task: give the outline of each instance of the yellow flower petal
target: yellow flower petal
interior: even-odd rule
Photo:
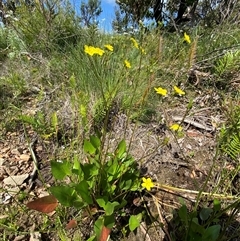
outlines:
[[[108,44],[103,46],[109,50],[109,51],[113,52],[113,46]]]
[[[104,50],[101,49],[97,47],[89,46],[85,45],[84,48],[84,52],[89,55],[92,56],[95,54],[102,56],[104,54]]]
[[[185,32],[184,35],[184,41],[185,41],[190,44],[191,42],[190,36]]]
[[[84,48],[84,52],[90,55],[91,57],[93,54],[93,52],[90,46],[85,45]]]
[[[101,56],[104,54],[104,50],[103,50],[99,48],[95,48],[95,54],[97,54]]]
[[[154,88],[158,95],[159,94],[165,96],[167,95],[167,90],[160,87],[156,88]]]
[[[132,41],[135,48],[139,49],[139,46],[137,42],[134,38],[130,38],[131,42]]]
[[[149,178],[146,179],[144,176],[142,179],[143,183],[141,184],[142,186],[143,187],[147,189],[149,192],[151,189],[152,187],[153,189],[154,185],[151,179]]]
[[[174,124],[170,126],[170,129],[174,131],[182,131],[182,127],[181,126],[177,124]]]
[[[125,60],[124,63],[125,67],[130,68],[131,68],[131,65],[129,61],[127,60]]]
[[[176,86],[174,86],[175,93],[181,96],[181,95],[185,95],[185,92],[181,90],[181,89]]]
[[[141,47],[139,48],[142,53],[142,54],[146,54],[146,51]]]

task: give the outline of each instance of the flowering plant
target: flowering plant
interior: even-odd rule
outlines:
[[[85,45],[84,48],[84,52],[90,55],[91,56],[93,56],[95,54],[102,56],[104,54],[104,50],[101,49],[97,47],[89,46]]]
[[[129,61],[127,59],[126,61],[125,59],[124,64],[126,68],[131,68],[131,65]]]
[[[166,96],[167,94],[167,90],[160,87],[156,88],[154,88],[157,94],[159,94],[163,96]]]
[[[176,94],[180,96],[185,95],[185,92],[176,86],[173,87]]]
[[[56,180],[63,181],[64,184],[57,185],[50,188],[51,192],[58,201],[63,205],[69,207],[73,207],[77,209],[87,209],[90,213],[94,209],[96,215],[91,215],[95,223],[94,226],[95,233],[92,238],[99,239],[103,227],[110,229],[114,226],[116,217],[123,213],[123,208],[127,205],[130,192],[134,192],[141,189],[140,187],[141,181],[139,177],[141,172],[137,169],[135,160],[127,153],[125,140],[121,141],[113,153],[103,153],[103,146],[100,138],[96,136],[91,136],[89,140],[85,140],[83,147],[87,157],[85,163],[82,162],[75,158],[72,165],[68,160],[51,162],[52,173]],[[139,224],[139,216],[129,215],[129,227],[131,231],[135,228],[136,220]],[[67,184],[66,179],[75,180]]]
[[[170,126],[170,129],[174,131],[180,131],[178,132],[182,131],[182,127],[178,124],[174,124]]]
[[[191,42],[191,40],[189,35],[185,32],[184,35],[184,42],[187,42],[189,45]]]
[[[143,181],[141,185],[142,187],[147,189],[149,192],[151,189],[152,187],[153,189],[154,185],[151,179],[149,178],[147,178],[143,177],[142,180]]]

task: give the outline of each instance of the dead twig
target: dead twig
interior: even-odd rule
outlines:
[[[155,186],[159,189],[165,191],[179,192],[192,194],[197,195],[201,194],[202,195],[217,198],[224,200],[240,200],[240,197],[238,196],[227,195],[221,194],[211,193],[199,191],[192,190],[179,188],[177,187],[170,186],[163,184],[155,183]]]
[[[157,197],[152,196],[155,204],[156,205],[160,220],[161,221],[163,225],[163,229],[167,236],[169,241],[172,241],[171,237],[166,227],[165,228],[165,223],[163,219],[162,215],[160,211],[159,204],[156,198]]]
[[[29,184],[29,189],[30,191],[33,184],[33,181],[35,177],[38,170],[38,161],[32,147],[36,140],[35,140],[29,144],[29,151],[30,151],[33,162],[33,169],[30,175]]]
[[[180,116],[174,116],[171,118],[175,121],[180,121],[194,126],[200,129],[201,129],[212,132],[213,130],[214,132],[214,128],[201,124],[188,118],[184,118]]]

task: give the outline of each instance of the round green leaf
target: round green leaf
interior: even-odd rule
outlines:
[[[84,140],[84,143],[83,148],[85,152],[91,154],[91,155],[95,153],[96,149],[92,144],[90,141],[86,140]]]
[[[210,227],[206,229],[206,230],[203,235],[202,240],[207,241],[216,241],[218,239],[221,227],[220,225],[214,225]]]
[[[204,208],[201,210],[199,215],[202,221],[206,221],[210,216],[213,211],[211,208]]]
[[[99,149],[99,148],[101,144],[101,142],[99,138],[95,136],[91,136],[90,139],[91,144],[97,149]]]
[[[141,213],[137,215],[131,215],[130,219],[129,220],[129,227],[130,231],[134,231],[136,228],[140,226],[140,223],[142,218],[142,214]]]
[[[89,186],[86,180],[81,181],[79,184],[76,185],[75,189],[79,195],[80,195],[83,200],[84,201],[88,204],[92,204],[93,203],[92,198],[89,191]]]
[[[50,188],[51,193],[55,196],[60,203],[65,206],[70,207],[74,206],[74,203],[77,202],[81,201],[74,189],[70,187],[66,186],[55,186]]]
[[[51,161],[51,170],[53,175],[55,179],[59,180],[63,180],[67,175],[71,175],[71,163],[65,160],[61,161]]]
[[[113,214],[115,207],[119,205],[119,203],[117,202],[112,202],[114,203],[108,202],[107,203],[104,210],[105,210],[106,215],[108,215],[108,216]]]

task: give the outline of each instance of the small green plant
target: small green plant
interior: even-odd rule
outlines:
[[[102,228],[105,227],[112,229],[116,222],[116,218],[123,216],[125,220],[127,215],[124,209],[128,204],[128,200],[132,198],[133,193],[140,189],[141,182],[139,177],[140,173],[132,156],[128,154],[125,141],[123,140],[119,143],[116,149],[113,153],[104,152],[102,143],[99,137],[95,136],[91,136],[89,140],[85,140],[83,147],[86,154],[86,161],[84,163],[76,158],[71,162],[66,160],[60,161],[52,161],[51,164],[52,173],[56,180],[63,181],[64,184],[57,185],[50,188],[51,192],[63,206],[72,207],[79,209],[85,209],[94,221],[94,228],[95,234],[88,240],[94,240],[100,237]],[[129,215],[129,230],[132,231],[140,225],[142,215],[141,213],[137,215]],[[70,178],[71,182],[66,185],[66,178]],[[95,215],[91,214],[93,209],[95,209]]]
[[[240,107],[238,106],[234,107],[230,105],[230,110],[232,111],[225,114],[229,117],[228,123],[221,128],[220,135],[220,147],[221,151],[231,157],[232,159],[236,161],[240,154]]]
[[[220,174],[219,183],[221,187],[221,190],[225,190],[225,192],[231,192],[235,194],[239,194],[239,189],[237,185],[238,175],[240,168],[239,162],[240,152],[240,110],[239,106],[234,106],[232,102],[225,110],[226,111],[225,115],[227,118],[227,120],[220,130],[219,137],[219,153],[221,157],[222,166]]]
[[[7,54],[8,46],[7,38],[8,34],[9,34],[7,30],[3,28],[0,28],[0,60],[2,61],[6,58]]]
[[[42,137],[47,139],[48,138],[54,136],[56,136],[58,131],[58,119],[57,114],[56,112],[52,113],[51,117],[50,124],[48,122],[45,117],[43,113],[39,111],[40,112],[37,112],[35,116],[26,115],[22,115],[20,116],[20,120],[24,123],[30,125],[33,129],[35,131],[42,136]]]
[[[213,203],[213,207],[204,207],[196,211],[194,210],[189,212],[186,205],[184,204],[175,212],[173,220],[176,227],[177,225],[177,230],[175,234],[178,238],[178,240],[184,240],[209,241],[213,241],[218,240],[220,233],[221,228],[219,216],[222,214],[221,209],[221,205],[219,201],[215,199]]]
[[[2,82],[7,83],[7,87],[8,85],[12,90],[13,98],[17,98],[18,97],[26,91],[27,87],[26,81],[21,74],[15,72],[11,72],[9,76],[5,77],[1,77],[0,82]]]
[[[239,67],[240,55],[240,51],[238,50],[234,52],[232,51],[227,52],[223,57],[218,60],[216,66],[215,64],[215,69],[218,75],[221,76],[227,72],[234,71],[232,70],[236,69],[238,65]]]

